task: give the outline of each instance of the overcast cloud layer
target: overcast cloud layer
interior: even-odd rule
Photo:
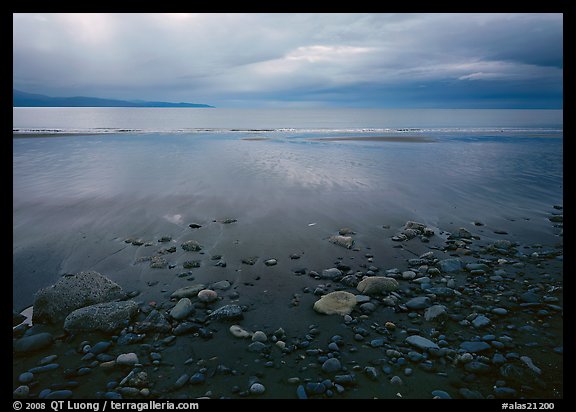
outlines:
[[[382,107],[561,108],[563,80],[563,23],[561,14],[14,14],[13,19],[13,85],[16,89],[55,96],[91,96],[109,98],[196,102],[225,107],[318,107],[329,106]]]

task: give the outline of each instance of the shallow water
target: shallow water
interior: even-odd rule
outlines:
[[[97,268],[119,247],[110,241],[134,236],[152,239],[163,234],[186,233],[187,225],[195,220],[204,223],[227,217],[238,219],[248,243],[256,243],[278,251],[301,247],[314,229],[314,239],[328,236],[340,227],[353,225],[360,235],[388,223],[394,230],[410,219],[447,230],[461,226],[469,227],[477,220],[485,224],[485,230],[504,229],[515,239],[524,242],[552,243],[557,237],[547,218],[553,205],[562,204],[563,156],[561,137],[524,137],[520,135],[483,135],[477,132],[427,132],[430,142],[365,141],[310,141],[311,132],[264,132],[268,140],[245,140],[252,132],[125,133],[24,138],[13,138],[14,294],[16,309],[32,303],[31,296],[38,288],[52,283],[61,273]],[[342,136],[341,132],[330,131],[323,136]],[[84,248],[81,241],[87,239],[94,241]],[[122,283],[121,276],[111,276]]]

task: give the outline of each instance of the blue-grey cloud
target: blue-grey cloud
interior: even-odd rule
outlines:
[[[563,23],[562,14],[15,14],[13,18],[13,83],[15,88],[57,96],[90,95],[97,97],[200,102],[221,106],[316,105],[394,106],[473,107],[476,100],[480,107],[562,107]]]

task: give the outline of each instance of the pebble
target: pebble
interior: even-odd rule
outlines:
[[[36,351],[47,347],[51,345],[53,341],[53,336],[49,333],[43,332],[31,336],[27,336],[20,339],[16,340],[13,346],[15,352],[23,353]]]
[[[18,387],[13,391],[13,397],[16,398],[27,398],[29,394],[30,390],[29,386],[23,385]]]
[[[257,395],[263,394],[266,390],[265,386],[260,383],[253,383],[250,387],[250,393]]]
[[[209,289],[205,289],[201,291],[200,291],[197,296],[200,301],[206,303],[211,303],[217,300],[218,298],[218,294],[213,290]]]
[[[490,311],[494,314],[502,316],[506,315],[509,312],[504,308],[494,308]]]
[[[491,324],[491,320],[487,317],[483,315],[478,315],[472,322],[473,327],[477,329],[484,328],[490,325]]]
[[[134,353],[127,353],[118,355],[116,360],[116,364],[120,365],[133,366],[139,362],[138,356]]]
[[[406,342],[411,345],[423,350],[434,349],[439,349],[439,346],[433,342],[428,339],[425,338],[418,335],[413,335],[406,338]]]
[[[447,392],[440,390],[435,390],[431,393],[434,398],[447,399],[452,399],[452,398]]]
[[[477,353],[482,352],[491,348],[491,347],[488,343],[481,341],[465,341],[460,344],[460,348],[464,349],[467,352],[473,353]]]
[[[403,383],[402,379],[399,376],[395,375],[390,379],[390,383],[393,385],[402,385]]]
[[[229,329],[230,333],[234,336],[238,338],[248,338],[252,335],[251,334],[238,325],[231,325]]]
[[[184,319],[193,312],[194,309],[191,300],[188,298],[181,298],[178,302],[170,312],[170,316],[176,320],[180,320]]]
[[[190,378],[190,384],[195,385],[199,385],[204,383],[205,381],[205,376],[203,373],[197,372]]]
[[[411,299],[404,304],[410,309],[413,310],[426,309],[431,303],[430,298],[429,298],[425,296],[420,296]]]
[[[331,358],[327,360],[322,364],[322,370],[326,373],[334,373],[339,372],[342,368],[340,361],[336,358]]]
[[[278,264],[277,259],[269,259],[264,262],[266,266],[273,266]]]
[[[252,341],[255,342],[266,342],[268,339],[267,335],[262,331],[255,331],[252,336]]]
[[[72,397],[74,393],[70,390],[57,390],[59,391],[55,391],[51,392],[45,396],[45,399],[67,399]]]
[[[25,372],[21,374],[20,373],[18,380],[20,383],[25,384],[30,383],[34,378],[34,374],[30,372]]]
[[[308,399],[308,398],[304,385],[299,385],[296,390],[296,394],[298,399]]]

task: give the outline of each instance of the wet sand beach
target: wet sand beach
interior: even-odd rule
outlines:
[[[101,315],[89,315],[92,323],[76,322],[94,302],[85,302],[47,323],[48,310],[37,301],[33,328],[22,324],[14,329],[13,388],[15,397],[126,398],[425,398],[563,398],[563,230],[561,145],[551,139],[508,140],[423,138],[435,145],[413,145],[420,137],[352,136],[255,136],[149,133],[14,140],[13,296],[16,313],[34,304],[38,290],[77,279],[114,286],[114,295],[102,290]],[[324,314],[316,302],[342,296],[337,314]],[[63,296],[50,296],[54,305]],[[68,301],[79,299],[77,289]],[[240,140],[260,140],[248,145]]]

